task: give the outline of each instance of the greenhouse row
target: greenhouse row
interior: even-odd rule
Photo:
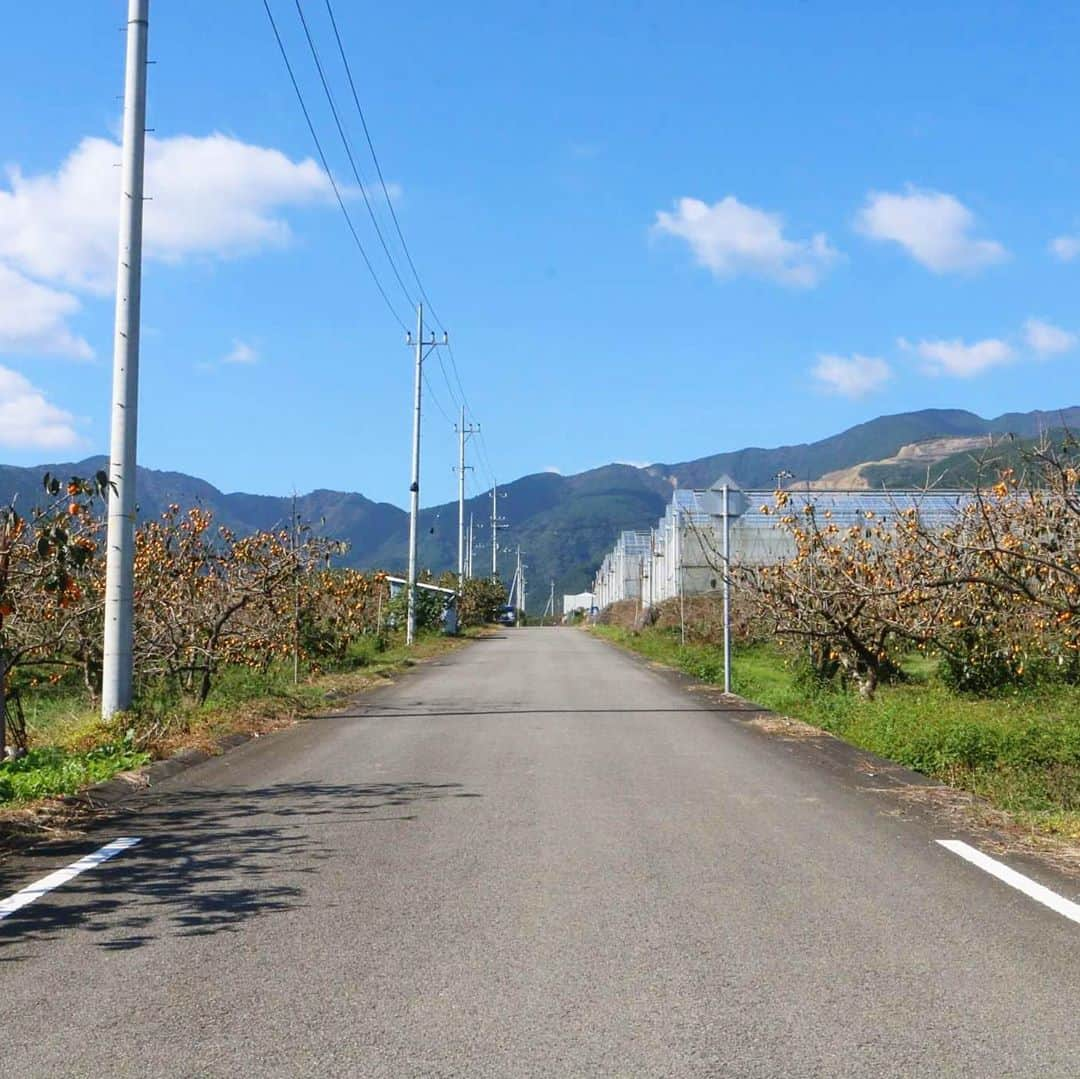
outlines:
[[[779,526],[775,490],[743,490],[723,476],[707,489],[675,489],[664,515],[653,529],[624,531],[604,559],[594,581],[595,605],[599,610],[617,601],[634,599],[646,608],[672,597],[703,594],[719,589],[724,575],[724,523],[728,526],[728,555],[732,564],[764,565],[783,560],[793,554],[792,538]],[[959,491],[892,490],[817,490],[809,487],[787,489],[789,512],[802,513],[807,505],[844,527],[871,519],[882,521],[915,507],[930,525],[947,523],[970,494]]]

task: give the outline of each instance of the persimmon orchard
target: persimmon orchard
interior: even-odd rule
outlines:
[[[795,553],[775,565],[733,568],[733,579],[755,606],[756,621],[784,640],[803,642],[816,675],[824,681],[838,675],[872,697],[879,683],[898,674],[900,657],[916,649],[941,657],[945,677],[959,689],[986,690],[1036,677],[1080,681],[1080,466],[1076,441],[1067,437],[1058,447],[1046,445],[1030,453],[1024,475],[1005,468],[991,485],[977,484],[948,525],[930,527],[914,506],[898,509],[884,519],[867,510],[855,525],[842,526],[787,491],[776,491],[774,512]]]
[[[93,479],[71,478],[65,485],[47,472],[44,477],[45,506],[33,509],[28,518],[21,515],[13,503],[0,508],[0,760],[4,756],[9,731],[18,746],[25,741],[19,692],[11,684],[18,669],[32,666],[37,672],[31,682],[44,678],[58,681],[66,667],[89,664],[92,648],[100,649],[100,586],[96,584],[95,557],[99,543],[100,521],[95,512],[102,504],[108,489],[107,476],[100,472]]]
[[[241,536],[215,523],[209,510],[171,505],[157,518],[136,529],[134,670],[139,689],[204,703],[219,673],[229,665],[265,670],[288,657],[312,671],[343,661],[356,638],[380,632],[389,592],[385,576],[332,567],[333,558],[346,550],[344,544],[316,535],[304,524]],[[104,511],[109,492],[108,477],[102,472],[90,480],[73,477],[65,483],[45,475],[46,506],[25,518],[12,506],[0,507],[0,760],[7,730],[25,748],[19,701],[44,683],[76,680],[91,703],[100,694],[104,597]]]

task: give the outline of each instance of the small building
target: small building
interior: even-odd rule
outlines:
[[[574,594],[563,594],[563,615],[565,616],[580,610],[589,613],[594,606],[595,598],[593,592],[585,592]]]

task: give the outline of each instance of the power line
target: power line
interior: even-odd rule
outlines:
[[[409,305],[413,307],[414,299],[406,287],[384,237],[367,193],[367,185],[357,166],[350,143],[344,129],[315,44],[301,6],[300,0],[295,0],[297,11],[326,97],[337,129],[372,223],[384,252],[396,279]]]
[[[448,424],[452,427],[454,422],[438,397],[434,392],[425,370],[422,374],[423,381],[430,398],[435,405],[437,409],[443,416]]]
[[[495,483],[495,476],[494,471],[491,465],[483,433],[482,427],[479,432],[479,442],[480,456],[493,487]]]
[[[319,156],[349,230],[370,275],[390,313],[403,330],[408,328],[391,301],[365,249],[333,175],[287,53],[268,0],[262,0],[293,88]],[[378,178],[395,230],[418,289],[437,325],[445,331],[445,326],[431,303],[409,249],[391,198],[366,120],[330,0],[326,0],[327,11],[355,105]],[[295,0],[300,21],[337,129],[378,239],[400,288],[410,305],[413,301],[399,271],[379,224],[345,130],[300,1]],[[453,384],[442,357],[438,355],[440,368],[451,402],[465,408],[469,415],[475,415],[467,396],[453,349],[448,347]],[[479,449],[484,468],[494,486],[495,479],[485,441],[481,430]],[[448,424],[454,424],[446,408],[434,393],[425,372],[424,382],[435,405]]]
[[[264,8],[266,12],[292,85],[325,172],[334,192],[337,202],[366,267],[383,300],[392,316],[403,330],[408,329],[389,298],[365,250],[346,207],[339,188],[334,178],[312,121],[269,4],[269,0],[263,0]]]
[[[437,325],[445,332],[446,328],[437,314],[425,290],[406,242],[391,199],[358,96],[350,65],[347,58],[332,7],[331,0],[326,0],[326,6],[354,102],[359,115],[364,133],[395,228],[404,253],[420,293]]]
[[[448,346],[448,352],[455,379],[461,394],[462,402],[470,413],[473,411],[467,399],[457,366],[455,356],[452,349]]]
[[[359,97],[355,82],[336,20],[331,0],[326,0],[327,11],[351,93],[362,127],[370,154],[402,249],[420,294],[435,323],[445,332],[447,328],[436,312],[420,277],[396,213]],[[466,395],[452,348],[448,347],[457,393],[452,387],[440,353],[439,361],[451,400],[457,405],[464,406],[471,415],[472,409]],[[300,0],[296,0],[298,7]]]
[[[445,365],[440,354],[436,357],[438,358],[440,370],[451,400],[456,408],[465,407],[463,403],[459,401],[457,396],[450,382]]]

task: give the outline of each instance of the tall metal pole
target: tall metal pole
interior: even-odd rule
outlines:
[[[412,454],[412,477],[410,487],[410,516],[407,610],[406,643],[411,646],[415,642],[416,618],[417,540],[418,534],[419,486],[421,419],[422,368],[423,358],[423,323],[422,304],[417,305],[417,334],[415,348],[414,414]]]
[[[417,334],[415,345],[414,414],[412,458],[412,478],[410,486],[410,514],[409,563],[407,583],[407,607],[406,644],[411,645],[415,642],[416,628],[416,595],[420,460],[422,381],[422,370],[426,348],[428,353],[439,345],[432,334],[431,340],[425,343],[423,336],[423,304],[417,304]],[[406,335],[406,344],[413,345],[411,334]],[[448,343],[448,334],[444,332],[442,344]]]
[[[463,404],[460,411],[459,438],[458,493],[458,591],[460,592],[464,577],[465,548],[464,521],[465,485],[465,442],[466,438],[465,423],[465,409]]]
[[[729,505],[729,486],[725,483],[722,489],[723,531],[723,564],[724,568],[723,587],[723,612],[724,676],[724,693],[731,693],[731,628],[730,605],[730,548]]]
[[[491,522],[492,534],[491,546],[492,556],[492,579],[497,578],[497,557],[498,537],[497,514],[497,485],[493,483],[492,492],[492,518]]]
[[[467,578],[471,579],[473,575],[473,514],[471,511],[469,516],[468,537],[467,564],[466,572]]]
[[[520,608],[524,613],[525,607],[525,584],[524,569],[521,560],[521,553],[520,544],[517,547],[517,570],[519,585],[519,590],[518,595]]]
[[[294,488],[292,499],[292,526],[291,530],[294,582],[293,639],[292,643],[293,659],[293,680],[295,686],[299,684],[299,649],[300,627],[300,576],[298,522],[296,506],[296,493]]]
[[[680,614],[680,637],[681,645],[685,647],[686,641],[684,592],[682,557],[682,530],[680,510],[677,506],[675,515],[676,533],[676,556],[675,561]]]
[[[459,453],[458,476],[459,483],[458,496],[458,587],[459,593],[466,573],[465,528],[464,508],[465,504],[465,474],[469,467],[465,463],[465,447],[468,436],[479,430],[479,426],[465,425],[465,408],[463,404],[460,413],[460,422],[458,427],[459,437]],[[467,570],[471,577],[471,564]]]
[[[127,29],[122,162],[122,184],[115,319],[109,479],[112,486],[108,503],[101,715],[106,719],[131,707],[133,690],[133,621],[134,533],[143,204],[148,20],[149,0],[129,0]]]

